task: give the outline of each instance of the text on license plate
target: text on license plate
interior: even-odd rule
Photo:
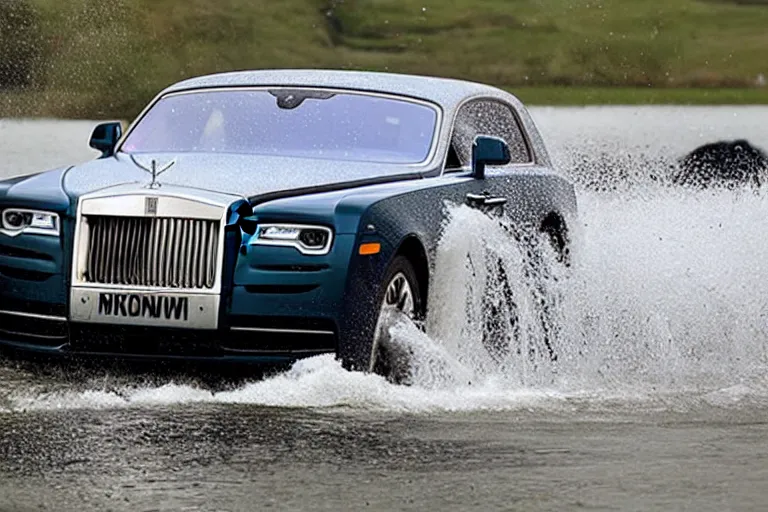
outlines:
[[[189,317],[189,297],[174,297],[159,295],[145,295],[101,292],[98,298],[98,316],[111,316],[127,318],[145,318],[188,321]]]

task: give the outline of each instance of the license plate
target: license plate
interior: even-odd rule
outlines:
[[[188,328],[199,329],[216,329],[218,322],[219,296],[212,294],[192,294],[170,293],[139,292],[124,290],[110,290],[83,288],[73,288],[71,296],[71,320],[79,322]]]
[[[160,295],[151,295],[120,293],[100,292],[98,296],[98,302],[97,315],[102,316],[111,316],[127,318],[143,318],[182,321],[189,322],[189,297],[179,297]]]

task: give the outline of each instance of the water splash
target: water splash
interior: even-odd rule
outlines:
[[[136,407],[161,407],[203,404],[245,404],[274,407],[299,408],[309,407],[332,411],[343,410],[405,412],[501,410],[533,407],[537,403],[557,403],[565,398],[545,390],[509,390],[489,381],[480,386],[445,386],[429,389],[419,386],[395,386],[379,376],[347,371],[329,354],[299,361],[289,371],[265,380],[250,382],[234,390],[215,392],[190,384],[167,383],[159,386],[137,386],[125,385],[117,389],[112,387],[79,391],[59,390],[38,394],[26,389],[7,397],[0,405],[0,412],[18,412],[81,409],[110,409]],[[407,335],[418,335],[416,331]]]
[[[616,403],[706,403],[719,407],[750,403],[768,404],[768,327],[768,246],[761,232],[768,206],[766,195],[702,192],[663,188],[638,188],[630,196],[580,192],[580,220],[574,231],[573,266],[547,283],[547,292],[557,297],[557,333],[551,340],[558,357],[554,362],[542,348],[541,311],[525,270],[527,253],[495,220],[463,207],[453,210],[437,258],[426,333],[407,323],[394,326],[393,339],[409,348],[415,360],[412,386],[394,386],[378,376],[346,372],[330,355],[299,361],[289,372],[217,393],[193,383],[138,384],[91,382],[84,391],[59,387],[44,392],[23,387],[0,400],[0,410],[11,411],[70,408],[105,408],[210,403],[238,403],[283,407],[420,412],[542,408],[561,411],[586,404],[593,408]],[[517,334],[506,340],[525,348],[494,356],[487,348],[479,328],[488,281],[499,268],[493,259],[484,259],[479,248],[485,246],[500,256],[517,301]]]
[[[65,379],[0,374],[0,411],[67,408],[104,408],[209,403],[240,403],[284,407],[403,411],[551,408],[568,410],[575,403],[591,405],[663,401],[665,405],[702,401],[720,406],[766,401],[766,313],[768,297],[768,247],[762,235],[767,200],[764,194],[692,192],[660,185],[659,180],[682,155],[705,142],[745,137],[765,147],[765,108],[616,108],[534,109],[557,164],[579,185],[579,222],[574,231],[573,264],[568,281],[557,281],[549,289],[558,299],[557,336],[552,342],[559,358],[552,362],[542,347],[535,296],[525,290],[531,286],[522,270],[526,255],[495,222],[475,212],[462,209],[453,211],[438,255],[426,334],[410,325],[396,325],[394,338],[414,352],[416,362],[413,387],[394,386],[375,376],[345,372],[331,356],[299,361],[291,371],[224,392],[214,392],[198,382],[186,380],[141,382],[116,376],[89,379],[75,386]],[[539,348],[532,359],[528,350],[514,351],[500,359],[487,354],[478,327],[487,276],[494,277],[499,267],[487,265],[476,249],[485,244],[501,255],[508,279],[519,293],[517,346]],[[24,158],[9,158],[14,172],[31,171],[57,164],[36,164],[26,151]],[[76,144],[65,138],[55,154],[77,159]],[[88,123],[69,123],[67,129],[44,127],[85,137]],[[6,127],[35,133],[41,129],[23,121]],[[467,254],[474,252],[474,269],[467,268]],[[25,137],[9,137],[17,145]]]
[[[616,392],[643,393],[707,391],[763,376],[768,363],[766,317],[768,297],[768,246],[755,228],[763,223],[768,199],[760,194],[696,193],[672,189],[645,190],[631,197],[580,194],[580,224],[573,249],[574,263],[568,278],[555,281],[549,292],[558,298],[557,362],[542,358],[517,357],[496,366],[489,364],[477,335],[468,335],[465,328],[478,323],[459,298],[468,291],[467,279],[482,280],[483,276],[470,276],[457,258],[485,242],[498,244],[502,234],[494,230],[493,221],[470,212],[456,212],[440,253],[432,301],[432,333],[436,342],[442,343],[459,363],[465,378],[496,376],[512,388],[549,388],[564,392]],[[508,276],[518,275],[514,285],[523,290],[531,286],[520,279],[520,255],[503,259]],[[521,322],[536,323],[535,307],[521,305]],[[528,344],[536,343],[541,333],[531,329]],[[431,384],[436,378],[431,374],[426,381]]]

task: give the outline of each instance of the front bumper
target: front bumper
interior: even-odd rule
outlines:
[[[184,329],[164,316],[162,321],[142,328],[134,323],[147,323],[144,299],[139,310],[130,290],[112,289],[112,314],[98,319],[98,294],[84,297],[80,288],[68,286],[65,275],[56,273],[34,281],[16,272],[5,272],[3,254],[0,250],[0,346],[21,354],[96,360],[106,358],[119,360],[246,362],[280,365],[315,355],[333,353],[340,357],[350,350],[340,340],[348,340],[350,327],[356,332],[361,331],[359,315],[349,314],[360,309],[359,300],[345,300],[350,256],[355,244],[355,235],[338,235],[328,256],[307,258],[291,248],[245,245],[236,251],[227,249],[226,254],[237,254],[237,258],[224,259],[224,283],[233,283],[222,287],[221,294],[211,294],[217,302],[204,304],[192,301],[188,302],[190,319],[199,319],[201,305],[218,318],[195,324],[186,321]],[[60,257],[72,250],[65,248],[49,258],[56,260],[49,272],[71,265]],[[353,289],[369,290],[368,280],[356,279],[352,281]],[[132,316],[137,312],[142,316],[141,322]]]
[[[332,321],[320,318],[260,317],[234,318],[236,323],[228,327],[214,330],[204,330],[81,323],[71,322],[65,318],[41,314],[6,311],[0,311],[0,347],[17,353],[76,359],[92,359],[105,358],[123,360],[158,361],[196,361],[254,363],[269,365],[290,364],[296,360],[321,354],[337,353],[337,329]]]

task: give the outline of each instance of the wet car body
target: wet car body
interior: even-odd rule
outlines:
[[[281,364],[321,353],[334,353],[349,369],[370,370],[392,262],[406,262],[412,287],[419,290],[414,313],[425,314],[433,259],[449,204],[463,204],[505,214],[515,223],[548,233],[563,241],[577,212],[573,187],[552,165],[541,137],[525,107],[512,95],[493,87],[455,80],[364,72],[285,70],[228,73],[185,80],[162,91],[124,133],[116,124],[98,126],[90,143],[104,154],[91,162],[0,182],[0,345],[24,352],[63,356],[160,360],[171,359]]]

